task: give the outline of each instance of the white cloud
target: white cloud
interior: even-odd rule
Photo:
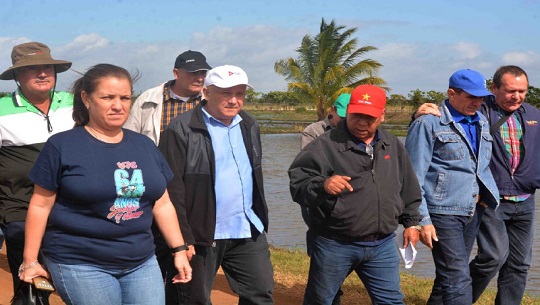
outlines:
[[[450,48],[457,52],[460,57],[466,60],[472,60],[477,58],[482,55],[483,51],[481,47],[477,44],[464,42],[459,42]]]
[[[72,61],[74,70],[85,72],[90,66],[100,63],[111,63],[124,67],[130,71],[139,71],[142,75],[134,88],[135,92],[140,92],[171,79],[174,62],[178,54],[189,49],[200,51],[205,54],[210,65],[214,67],[225,64],[241,66],[248,74],[251,83],[258,92],[281,91],[286,89],[286,83],[283,77],[274,72],[274,64],[278,59],[297,58],[296,51],[306,33],[306,29],[274,26],[254,25],[240,28],[216,27],[206,32],[195,32],[183,39],[149,42],[114,42],[98,34],[92,33],[77,36],[71,41],[62,45],[50,45],[53,58]],[[460,42],[454,44],[426,42],[408,43],[393,43],[377,44],[378,50],[367,53],[365,57],[377,60],[384,65],[378,75],[387,81],[392,93],[406,95],[414,89],[445,91],[448,85],[448,78],[455,70],[465,68],[477,69],[489,79],[497,67],[504,64],[514,64],[522,66],[529,74],[531,85],[535,86],[534,75],[540,75],[540,54],[532,51],[510,51],[504,54],[495,54],[474,43]],[[11,65],[10,53],[13,46],[31,40],[25,37],[0,37],[0,70],[4,70]],[[68,90],[74,80],[80,76],[76,72],[68,71],[59,75],[57,89]],[[15,83],[6,81],[0,81],[0,91],[11,91],[15,89]],[[359,46],[372,45],[359,39]]]
[[[540,64],[540,54],[532,51],[527,51],[529,52],[510,52],[502,55],[502,60],[504,64],[511,64],[521,66],[537,65]]]
[[[88,34],[77,36],[72,42],[67,44],[65,47],[61,48],[61,51],[68,52],[75,52],[84,54],[85,53],[92,50],[101,49],[107,46],[109,43],[108,39],[104,38],[97,34],[93,33],[92,34]]]

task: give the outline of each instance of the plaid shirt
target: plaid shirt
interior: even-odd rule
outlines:
[[[501,139],[505,145],[510,163],[511,170],[512,176],[520,164],[522,159],[525,152],[524,145],[522,139],[523,131],[520,123],[515,113],[508,118],[506,122],[501,125],[500,130]],[[515,201],[517,202],[526,200],[530,195],[518,195],[512,196],[501,194],[501,197],[506,200]]]
[[[172,80],[164,84],[163,89],[163,97],[162,114],[160,126],[160,131],[163,131],[170,121],[180,114],[188,111],[192,109],[200,102],[202,98],[202,94],[200,92],[198,95],[190,97],[187,101],[183,101],[170,96],[170,89],[173,84],[175,80]]]

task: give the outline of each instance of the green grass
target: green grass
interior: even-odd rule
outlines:
[[[309,268],[309,259],[304,250],[287,250],[271,247],[271,258],[274,268],[274,277],[276,284],[275,294],[286,295],[295,300],[301,305]],[[405,273],[401,273],[401,284],[402,290],[405,296],[404,302],[409,305],[426,304],[428,298],[431,292],[433,280],[419,277]],[[364,286],[355,274],[351,274],[344,283],[342,289],[344,293],[342,300],[342,305],[363,304],[370,304],[369,296]],[[495,296],[495,291],[489,288],[475,304],[482,305],[494,304]],[[526,295],[521,304],[526,305],[536,304],[540,305],[540,297],[533,297]]]
[[[246,107],[246,110],[256,118],[261,124],[261,132],[266,134],[289,133],[300,133],[308,125],[317,121],[317,116],[316,112],[312,110],[308,110],[298,113],[293,110],[263,110]],[[389,108],[385,117],[385,121],[382,127],[388,130],[396,136],[406,136],[407,129],[390,127],[389,125],[405,125],[409,124],[411,111],[400,112],[397,108]]]

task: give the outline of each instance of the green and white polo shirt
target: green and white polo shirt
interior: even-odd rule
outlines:
[[[51,103],[48,118],[33,105],[17,90],[13,94],[0,98],[0,221],[7,223],[13,221],[24,221],[30,198],[33,192],[33,183],[28,179],[28,175],[36,159],[44,144],[51,135],[73,128],[74,122],[72,118],[73,104],[73,95],[66,92],[56,92]]]

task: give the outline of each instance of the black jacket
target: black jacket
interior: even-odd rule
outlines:
[[[397,228],[398,222],[407,227],[418,225],[420,218],[418,208],[421,202],[421,190],[404,146],[396,137],[381,129],[378,130],[380,138],[375,147],[373,165],[369,156],[357,147],[347,130],[346,124],[343,120],[336,128],[320,136],[300,152],[289,168],[290,189],[293,200],[298,203],[309,207],[312,226],[310,228],[318,234],[338,240],[368,240],[373,236],[383,237],[393,233]],[[324,180],[334,175],[344,175],[352,178],[350,182],[354,192],[346,191],[338,196],[329,195],[324,190]]]
[[[174,174],[174,179],[168,184],[168,191],[172,202],[175,207],[184,238],[188,244],[195,244],[210,246],[214,241],[214,236],[216,221],[216,205],[214,185],[215,181],[215,161],[211,139],[203,118],[202,107],[206,104],[204,100],[192,110],[182,114],[175,118],[161,134],[159,147],[169,164]],[[244,142],[252,167],[253,183],[253,209],[264,225],[266,232],[268,229],[268,209],[265,201],[263,184],[261,144],[259,127],[255,119],[242,110],[239,114],[242,118],[240,124]]]

